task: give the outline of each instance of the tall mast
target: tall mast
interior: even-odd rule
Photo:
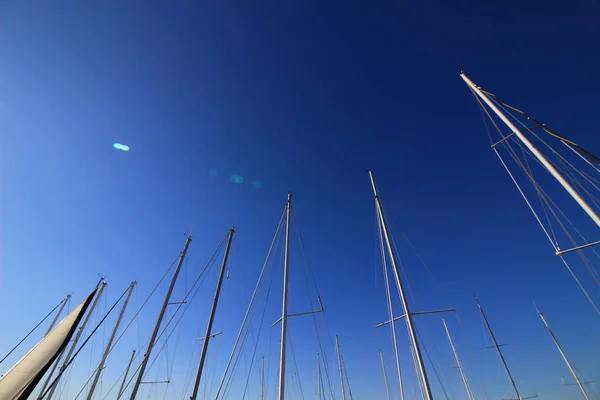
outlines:
[[[502,363],[506,371],[512,386],[514,390],[518,400],[523,400],[519,392],[505,360],[499,345],[498,344],[484,312],[481,305],[475,296],[475,301],[476,301],[479,309],[487,328],[496,349],[498,353]]]
[[[343,377],[343,373],[341,355],[338,336],[336,335],[335,337],[338,356],[339,371],[341,383],[342,400],[346,400],[345,391],[345,387]]]
[[[150,339],[146,353],[144,355],[136,381],[133,388],[130,400],[135,400],[138,391],[144,375],[150,355],[155,343],[160,327],[163,318],[170,300],[171,295],[175,285],[182,265],[190,243],[192,241],[192,237],[188,235],[184,247],[182,251],[174,274],[158,317],[154,330]]]
[[[590,400],[590,399],[584,388],[582,383],[575,372],[570,363],[567,357],[554,334],[542,313],[538,311],[538,313],[547,329],[567,366],[572,375],[581,391],[583,396],[586,400]]]
[[[461,77],[465,82],[490,108],[531,152],[548,171],[563,187],[597,225],[600,227],[600,218],[596,213],[579,194],[563,177],[544,156],[503,113],[499,110],[489,97],[482,92],[464,73],[461,73]]]
[[[262,356],[261,359],[262,363],[261,374],[261,400],[265,400],[265,396],[264,385],[265,381],[264,370],[264,356]]]
[[[279,374],[279,393],[278,400],[284,400],[285,396],[285,371],[287,322],[288,314],[287,316],[288,298],[288,280],[289,258],[290,223],[291,219],[291,208],[292,194],[289,192],[286,208],[286,230],[285,245],[283,290],[282,313],[281,322],[282,326],[281,333],[280,363]]]
[[[384,236],[388,250],[402,304],[404,311],[404,315],[411,343],[413,344],[418,365],[418,369],[421,376],[426,400],[432,400],[433,398],[426,370],[424,364],[419,344],[414,327],[413,317],[410,311],[400,276],[395,254],[391,242],[389,231],[383,211],[379,194],[372,171],[369,171],[376,202],[378,214],[383,230]]]
[[[445,320],[442,316],[442,321],[447,334],[448,339],[455,357],[456,362],[461,374],[468,396],[469,400],[475,400],[473,395],[467,379],[466,375],[454,344],[450,333]]]
[[[120,399],[124,391],[125,386],[129,371],[135,356],[136,351],[135,348],[132,352],[132,354],[124,375],[123,380],[118,393],[116,400]]]
[[[51,332],[65,307],[71,297],[71,294],[68,294],[61,304],[60,308],[56,314],[49,327],[46,333],[44,334],[46,335]]]
[[[114,327],[102,357],[100,363],[97,368],[95,376],[87,397],[87,400],[91,400],[96,387],[103,369],[104,369],[104,365],[111,349],[112,344],[116,335],[129,301],[134,288],[136,284],[136,281],[133,281],[129,286],[128,292],[119,315],[117,319]]]
[[[382,353],[382,351],[381,349],[379,350],[381,362],[383,374],[385,385],[387,397],[388,400],[391,400],[388,383],[386,370]]]
[[[229,235],[221,268],[215,293],[209,319],[200,359],[195,383],[192,395],[190,399],[192,400],[196,400],[199,388],[201,378],[208,348],[209,341],[212,335],[212,328],[222,285],[223,280],[226,268],[231,245],[235,229],[231,228],[229,231]]]
[[[321,373],[320,360],[320,356],[319,352],[317,352],[317,356],[318,372],[318,380],[317,384],[318,388],[318,392],[319,400],[322,400],[321,381]]]
[[[102,280],[97,293],[93,301],[88,310],[86,315],[77,332],[73,340],[70,348],[66,356],[62,365],[60,366],[58,375],[46,397],[46,400],[50,400],[57,389],[59,380],[62,375],[61,373],[67,366],[81,336],[101,296],[106,285],[106,281]],[[40,393],[43,394],[52,376],[52,373],[50,373],[44,387]],[[53,372],[58,364],[58,360],[51,371]]]

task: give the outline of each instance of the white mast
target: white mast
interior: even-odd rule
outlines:
[[[600,218],[596,213],[579,194],[562,176],[544,156],[503,113],[499,110],[489,97],[482,92],[464,73],[461,73],[461,77],[466,83],[490,108],[509,128],[517,137],[532,153],[538,160],[548,171],[563,187],[597,225],[600,227]]]
[[[209,341],[212,336],[212,328],[222,285],[223,280],[228,260],[231,245],[235,229],[231,228],[229,232],[229,235],[221,268],[211,310],[206,332],[206,334],[202,349],[197,375],[192,395],[189,399],[196,400],[198,393],[200,382],[208,348]]]
[[[161,309],[153,332],[149,342],[147,350],[143,357],[139,372],[131,394],[130,400],[135,400],[138,391],[144,375],[150,356],[152,350],[156,340],[160,327],[163,318],[180,271],[182,265],[189,246],[192,240],[192,237],[188,235],[184,247],[182,251],[174,274]]]
[[[281,335],[280,362],[279,375],[279,393],[278,400],[284,400],[285,396],[285,371],[287,322],[288,314],[287,316],[288,298],[288,280],[289,258],[290,220],[291,222],[291,206],[292,194],[289,192],[286,208],[286,231],[285,244],[284,267],[283,290],[282,313],[281,322],[282,326]]]
[[[136,284],[136,281],[132,281],[129,287],[128,292],[119,315],[117,319],[101,360],[97,368],[95,376],[87,397],[87,400],[91,400],[94,392],[104,368],[104,365],[111,349],[112,344],[116,335],[129,301],[134,288]]]
[[[338,336],[336,335],[335,337],[338,356],[339,372],[340,376],[341,386],[342,400],[346,400],[345,391],[345,387],[343,377],[343,373],[341,355],[341,351],[340,349]]]
[[[376,202],[378,215],[383,229],[384,236],[388,250],[402,304],[404,311],[404,315],[411,343],[413,344],[423,387],[426,400],[431,400],[433,399],[427,374],[424,364],[420,348],[414,327],[413,318],[404,291],[394,251],[392,246],[388,228],[383,211],[379,194],[372,171],[369,171]]]
[[[264,356],[262,356],[261,359],[262,363],[261,374],[261,400],[265,400],[264,381],[265,381],[264,372]]]
[[[518,400],[523,400],[518,390],[514,380],[506,362],[503,355],[499,345],[498,344],[484,312],[477,298],[475,296],[475,301],[476,301],[479,309],[493,342],[496,349],[507,374],[514,390]]]
[[[132,352],[132,354],[124,375],[123,380],[118,393],[116,400],[120,399],[124,391],[125,385],[128,375],[130,368],[135,356],[136,351],[135,348]]]
[[[590,400],[590,399],[584,388],[582,383],[575,372],[570,363],[558,341],[546,320],[542,313],[538,311],[538,313],[547,329],[553,340],[563,359],[581,391],[583,396],[586,400]]]
[[[65,307],[71,297],[71,293],[70,295],[69,293],[63,301],[60,308],[56,314],[47,331],[45,335],[49,334],[52,330],[57,321]]]
[[[317,352],[317,356],[318,372],[318,376],[317,387],[318,392],[319,400],[322,400],[321,381],[321,375],[320,360],[320,356],[319,352]]]
[[[62,375],[61,373],[68,365],[71,357],[76,348],[78,342],[97,304],[99,299],[101,296],[106,285],[106,281],[103,280],[101,283],[97,293],[85,316],[85,317],[78,330],[73,340],[70,348],[66,356],[62,365],[59,369],[59,372],[56,379],[52,383],[52,387],[46,396],[46,400],[50,400],[55,392],[58,386],[58,382]],[[45,394],[45,389],[49,383],[49,382],[53,374],[48,375],[48,380],[40,393],[40,397],[44,392]],[[58,363],[53,367],[55,368]]]
[[[475,400],[473,395],[467,379],[466,375],[454,344],[450,333],[445,320],[442,316],[442,321],[447,334],[448,339],[455,357],[456,362],[461,374],[468,396],[469,400]]]
[[[387,397],[388,400],[391,400],[388,383],[386,371],[383,357],[381,348],[379,351],[380,355],[381,362],[384,379]]]

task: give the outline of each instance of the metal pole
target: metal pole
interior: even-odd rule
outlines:
[[[578,193],[562,176],[544,156],[500,110],[496,106],[463,72],[460,76],[467,84],[490,108],[511,130],[542,164],[573,198],[596,224],[600,227],[600,218],[595,212]]]
[[[500,347],[497,342],[484,312],[477,298],[475,296],[475,301],[476,301],[484,321],[489,332],[495,347],[498,353],[509,378],[518,400],[523,400],[519,392],[505,360],[501,351]]]
[[[318,388],[318,392],[319,400],[322,400],[321,381],[321,376],[320,357],[319,352],[317,352],[317,356],[318,372],[318,380],[317,384]]]
[[[387,264],[383,258],[384,279],[386,294],[388,302],[388,312],[390,316],[391,320],[390,326],[391,330],[396,364],[397,374],[399,386],[398,388],[400,393],[400,400],[404,400],[404,394],[403,381],[401,369],[398,344],[394,318],[393,314],[393,310],[390,291],[389,278]],[[385,257],[385,251],[382,244],[381,250],[382,252],[382,257]],[[379,224],[379,230],[381,236],[381,224]]]
[[[264,381],[265,377],[264,376],[264,356],[262,356],[262,360],[261,377],[261,400],[265,400],[264,385]]]
[[[447,336],[451,346],[453,352],[464,383],[466,389],[470,400],[475,400],[473,395],[467,379],[466,375],[454,344],[450,333],[445,320],[442,316],[442,321],[447,334]]]
[[[381,349],[379,350],[381,362],[384,379],[387,397],[388,400],[391,400],[388,383],[386,370],[382,353],[382,351]]]
[[[346,400],[345,392],[345,388],[343,378],[343,374],[341,357],[341,353],[340,349],[338,336],[336,335],[335,337],[338,356],[339,371],[340,375],[341,384],[342,400]]]
[[[291,221],[291,208],[292,194],[289,192],[286,208],[286,231],[285,244],[283,288],[282,314],[281,321],[282,326],[281,335],[280,363],[279,374],[279,393],[278,400],[284,400],[285,396],[285,374],[286,344],[287,322],[288,292],[288,280],[289,258],[290,223]]]
[[[106,287],[106,282],[102,281],[95,297],[86,314],[85,318],[79,328],[75,337],[72,342],[71,346],[62,364],[59,369],[59,373],[56,379],[53,383],[52,387],[48,393],[46,400],[50,400],[57,389],[59,380],[61,376],[61,371],[63,371],[66,367],[69,362],[72,355],[76,348],[78,342],[101,296],[105,287]],[[51,373],[48,378],[50,379],[53,375]],[[41,392],[43,395],[45,387]],[[46,382],[46,386],[50,382]]]
[[[212,333],[212,328],[222,285],[223,280],[226,268],[231,245],[235,229],[231,228],[229,232],[229,235],[222,264],[214,297],[206,332],[205,339],[203,345],[197,374],[191,400],[196,400],[199,388],[200,380],[201,378],[209,343]]]
[[[431,400],[433,399],[427,374],[424,364],[416,334],[412,317],[403,287],[394,251],[392,246],[388,227],[384,215],[378,190],[374,179],[373,172],[369,171],[380,221],[382,225],[385,239],[397,284],[398,289],[404,310],[405,314],[405,319],[410,339],[414,347],[416,356],[418,363],[418,368],[422,379],[425,392],[426,400]]]
[[[135,356],[136,350],[133,350],[132,353],[130,360],[126,369],[122,383],[117,396],[116,400],[120,399],[123,393],[128,375],[129,371]]]
[[[111,347],[117,332],[126,309],[134,288],[136,284],[136,281],[131,282],[131,283],[126,297],[119,315],[117,319],[111,335],[107,344],[99,365],[98,365],[95,376],[89,391],[87,398],[87,400],[91,400],[94,392],[104,368],[104,365],[111,349]]]
[[[45,332],[45,336],[49,334],[52,330],[65,307],[67,303],[71,297],[71,294],[68,294],[61,305],[61,306],[51,323],[46,333]]]
[[[192,240],[192,236],[187,236],[186,241],[173,276],[172,280],[161,309],[153,332],[149,342],[147,350],[143,357],[139,372],[131,394],[130,400],[135,400],[140,385],[149,360],[150,355],[157,337],[160,327],[163,318],[180,271],[182,265],[190,243]]]
[[[582,383],[575,372],[570,363],[558,341],[546,320],[542,313],[538,311],[538,313],[552,338],[563,359],[581,391],[583,396],[586,400],[590,400],[590,399],[584,388]]]

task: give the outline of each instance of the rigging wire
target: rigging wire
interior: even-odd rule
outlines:
[[[227,239],[226,235],[208,261],[201,272],[185,295],[183,301],[178,305],[171,318],[167,322],[163,329],[157,337],[157,341],[161,339],[166,329],[185,303],[187,305],[177,321],[175,326],[179,323],[198,292],[200,287],[205,280],[208,269],[214,265],[215,259]],[[141,367],[141,363],[133,373],[131,377],[125,386],[123,386],[123,394]],[[111,387],[103,399],[105,399],[119,382],[119,381],[125,374],[125,370],[123,372]],[[159,285],[157,284],[148,297],[142,305],[142,309]],[[155,355],[152,365],[157,358],[161,353],[162,347]],[[191,293],[192,295],[189,302],[185,302]],[[166,272],[160,280],[159,283],[166,277]],[[136,313],[135,318],[141,310],[141,307]],[[116,344],[112,346],[110,352],[114,349]],[[148,344],[149,338],[144,344],[144,346]],[[140,352],[136,352],[136,358],[137,358]],[[139,340],[139,328],[138,330],[138,342]],[[119,338],[123,336],[123,331]],[[169,269],[172,269],[173,263]],[[179,255],[176,260],[179,259]]]
[[[33,328],[25,335],[26,336],[14,346],[0,361],[0,364],[16,350],[16,348],[22,344],[41,324],[60,306],[64,303],[65,299],[63,299]]]
[[[163,344],[154,357],[148,368],[150,370],[159,357],[168,342],[169,339],[182,319],[198,292],[207,275],[207,271],[214,265],[216,257],[225,244],[228,234],[225,237],[212,255],[199,275],[185,295],[182,301],[178,304],[171,317],[167,322],[157,338],[157,341],[161,339],[180,309],[183,308],[182,312],[179,316],[173,327],[173,329],[166,337]],[[140,364],[123,389],[124,391],[134,379],[142,364]],[[187,300],[189,296],[190,300],[188,302]],[[149,340],[145,342],[147,344]]]
[[[236,350],[247,320],[251,310],[254,303],[255,298],[260,286],[264,273],[267,268],[269,260],[270,260],[274,245],[278,242],[278,238],[282,227],[282,222],[285,215],[285,211],[282,213],[276,233],[272,241],[271,246],[267,255],[267,258],[264,263],[252,296],[247,310],[243,320],[230,356],[218,389],[215,398],[217,400],[223,388],[224,383]]]
[[[77,356],[100,327],[105,320],[112,311],[120,301],[124,297],[128,290],[128,287],[123,293],[117,300],[105,315],[100,322],[88,336],[79,348],[59,372],[56,377],[39,398],[40,400],[43,399],[57,382],[64,372],[73,362]]]
[[[392,303],[389,281],[389,275],[387,267],[387,259],[385,255],[384,241],[383,237],[382,226],[377,205],[376,207],[377,221],[381,255],[383,272],[387,306],[390,329],[390,336],[391,334],[394,350],[394,358],[396,362],[398,388],[399,392],[399,399],[404,400],[404,391],[402,377],[397,340]]]
[[[320,293],[318,287],[314,271],[306,253],[302,234],[300,229],[300,225],[296,216],[295,206],[292,207],[294,222],[296,227],[297,235],[299,242],[299,246],[305,281],[307,289],[309,302],[312,311],[316,309],[316,308],[313,302],[313,297],[310,291],[310,286],[308,282],[308,273],[310,273],[315,289],[319,305],[322,306]],[[335,399],[329,365],[330,365],[329,359],[324,347],[320,332],[318,326],[317,317],[315,313],[310,316],[312,316],[320,352],[323,358],[323,363],[330,393],[331,399]],[[330,340],[330,344],[332,344],[332,337],[329,330],[325,313],[323,313],[323,321],[325,328],[325,334]]]
[[[524,199],[548,238],[557,253],[559,251],[558,242],[551,239],[546,228],[539,218],[537,214],[518,183],[497,150],[494,148],[495,152]],[[588,300],[594,308],[597,314],[600,315],[600,311],[580,281],[562,255],[561,254],[561,259],[576,282]],[[495,125],[499,132],[501,132],[495,122],[477,96],[475,96],[481,108],[485,111],[492,122]],[[566,229],[561,223],[559,218],[555,214],[555,217],[559,222],[563,228],[563,230],[568,236],[572,240]],[[514,160],[523,168],[522,164],[515,155],[514,156],[514,151],[511,153]],[[534,183],[534,188],[539,189],[532,176],[528,175],[530,182]],[[592,271],[590,267],[586,262],[586,266],[591,273]],[[548,204],[548,205],[552,211],[554,209]],[[548,200],[546,195],[544,199]],[[560,211],[563,216],[565,215]],[[579,250],[578,253],[582,253]]]

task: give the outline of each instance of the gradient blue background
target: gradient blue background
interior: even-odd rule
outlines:
[[[222,356],[228,353],[247,301],[241,287],[251,291],[290,190],[294,192],[298,218],[323,299],[330,329],[340,337],[355,399],[385,398],[377,349],[386,351],[390,380],[393,374],[388,335],[373,328],[386,317],[376,235],[373,199],[367,169],[374,170],[398,240],[405,231],[433,273],[439,286],[414,262],[405,266],[418,309],[456,307],[462,325],[451,315],[449,321],[478,398],[485,398],[479,376],[483,376],[489,398],[508,398],[512,394],[496,355],[486,344],[472,292],[477,292],[501,341],[523,396],[538,394],[545,399],[579,398],[576,387],[561,387],[560,378],[569,374],[533,308],[533,300],[545,313],[578,369],[589,379],[598,379],[600,322],[562,266],[491,150],[475,100],[459,77],[460,66],[477,83],[522,108],[575,141],[598,153],[597,116],[600,88],[600,8],[595,2],[484,2],[423,0],[418,2],[56,2],[8,1],[0,5],[0,355],[4,353],[68,292],[79,302],[102,274],[109,281],[105,310],[133,278],[139,281],[139,305],[184,244],[184,233],[195,227],[186,273],[187,284],[232,225],[238,229],[231,261],[232,278],[219,310],[215,329],[224,330]],[[429,343],[435,343],[451,398],[465,398],[438,316],[420,317],[419,326]],[[186,320],[192,335],[204,330],[213,284],[210,280],[197,313]],[[105,374],[119,374],[138,340],[130,337]],[[160,299],[142,320],[141,339],[148,336]],[[311,323],[294,320],[297,344]],[[304,364],[313,366],[316,349],[306,344]],[[72,379],[73,394],[88,375],[86,369]],[[581,268],[581,275],[597,300],[599,290]],[[115,141],[131,147],[127,154],[111,147]],[[304,397],[312,397],[314,389],[308,376]],[[294,310],[304,309],[299,289],[296,299]],[[242,184],[231,183],[233,173],[245,178]],[[303,373],[314,379],[314,369]]]

